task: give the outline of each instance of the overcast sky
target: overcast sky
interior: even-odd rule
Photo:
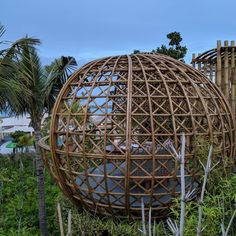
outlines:
[[[173,31],[177,31],[181,32],[183,39],[183,44],[187,46],[188,50],[186,61],[189,62],[193,53],[203,52],[216,46],[216,39],[226,40],[236,40],[236,23],[235,18],[236,0],[200,0],[196,1],[186,0],[75,0],[1,0],[0,6],[1,12],[0,21],[7,29],[4,39],[13,41],[26,35],[33,36],[41,39],[42,43],[39,50],[43,63],[50,63],[53,59],[62,55],[70,55],[76,57],[80,64],[92,59],[105,56],[130,53],[135,49],[139,49],[143,51],[148,51],[168,42],[166,38],[166,34]]]

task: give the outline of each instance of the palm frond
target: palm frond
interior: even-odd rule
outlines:
[[[43,69],[41,64],[40,59],[35,48],[26,46],[24,46],[23,48],[22,46],[22,51],[20,59],[18,63],[18,80],[25,85],[25,90],[31,93],[30,95],[22,99],[24,102],[28,113],[31,114],[31,118],[39,116],[40,117],[44,108],[43,87],[44,89],[44,78]]]
[[[0,61],[0,65],[1,64],[5,63],[6,60],[10,58],[11,59],[17,61],[23,56],[21,55],[24,50],[25,47],[32,48],[40,44],[40,40],[35,38],[24,37],[16,41],[10,45],[7,49],[1,50],[1,54],[2,60]]]
[[[31,45],[27,44],[28,40],[24,41],[23,39],[19,44],[16,42],[8,51],[9,54],[5,54],[3,59],[0,64],[0,85],[2,89],[0,89],[0,99],[1,109],[7,110],[15,114],[30,113],[34,113],[35,117],[42,113],[43,105],[42,90],[43,90],[42,67],[38,56],[35,48]],[[20,45],[20,47],[16,46],[16,45]]]
[[[0,23],[0,37],[2,37],[6,30],[4,26]]]
[[[49,111],[51,110],[56,98],[60,91],[66,81],[76,69],[77,67],[77,63],[75,59],[75,58],[69,56],[67,57],[62,56],[61,58],[57,59],[50,65],[45,67],[46,74],[46,78],[44,86],[45,103]]]

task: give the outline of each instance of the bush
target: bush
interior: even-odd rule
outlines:
[[[231,176],[218,178],[218,182],[214,182],[214,187],[209,182],[208,186],[208,190],[204,199],[203,212],[202,227],[206,226],[205,230],[203,231],[202,236],[215,235],[222,235],[221,230],[221,224],[224,223],[226,229],[235,209],[236,195],[236,177],[233,173]],[[198,204],[197,200],[191,201],[186,203],[186,210],[184,231],[185,235],[192,236],[196,236],[196,231],[198,219]],[[178,222],[180,217],[180,199],[176,199],[176,208],[171,208],[171,212],[172,217]],[[230,229],[231,235],[235,235],[236,229],[236,224],[233,223]],[[213,176],[217,175],[217,171],[216,169]],[[234,218],[234,222],[236,221]]]
[[[0,221],[0,235],[39,235],[38,207],[37,182],[34,169],[33,160],[26,156],[22,157],[23,168],[20,161],[14,161],[6,156],[0,156],[0,163],[1,168],[0,173]],[[45,189],[46,195],[47,217],[50,235],[58,235],[59,233],[57,219],[55,216],[55,210],[56,200],[60,194],[59,189],[55,186],[47,172],[45,172]]]

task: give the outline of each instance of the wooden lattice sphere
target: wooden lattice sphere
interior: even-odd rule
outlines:
[[[186,64],[166,56],[155,54],[136,54],[110,57],[93,61],[80,68],[65,84],[58,97],[53,111],[50,135],[50,147],[45,144],[45,138],[41,142],[46,165],[63,191],[73,202],[78,207],[82,206],[94,212],[122,217],[126,216],[141,217],[141,200],[142,198],[146,209],[152,206],[152,214],[158,217],[162,217],[172,202],[173,197],[179,196],[180,188],[179,166],[173,157],[170,147],[172,144],[179,152],[181,147],[180,138],[183,131],[186,136],[186,159],[185,168],[187,189],[198,186],[199,167],[196,154],[197,140],[211,141],[219,150],[222,157],[233,158],[235,130],[230,108],[219,89],[202,74]]]

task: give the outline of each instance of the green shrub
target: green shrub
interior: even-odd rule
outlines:
[[[28,235],[39,235],[38,226],[38,207],[37,182],[34,169],[33,160],[26,156],[22,156],[23,169],[19,161],[13,160],[6,156],[0,156],[0,167],[1,165],[0,176],[4,177],[0,179],[0,235]],[[51,235],[55,235],[59,234],[57,219],[55,216],[55,210],[56,200],[60,194],[60,192],[51,179],[47,172],[45,172],[45,181],[46,203],[46,207],[48,224]]]
[[[218,179],[218,182],[214,182],[214,186],[208,186],[210,190],[207,191],[204,201],[203,210],[203,214],[202,225],[206,227],[201,236],[216,235],[222,235],[221,230],[221,225],[223,222],[226,227],[229,222],[235,208],[236,196],[236,176],[232,174],[228,177],[222,177]],[[186,203],[185,229],[184,228],[185,235],[192,236],[196,236],[196,231],[198,219],[198,204],[197,199]],[[176,208],[171,208],[171,212],[172,218],[176,219],[178,223],[180,216],[180,199],[175,199],[176,204]],[[230,230],[231,234],[229,235],[236,235],[236,224],[233,223]],[[216,173],[214,175],[219,171],[215,170]],[[236,219],[233,220],[236,222]]]

